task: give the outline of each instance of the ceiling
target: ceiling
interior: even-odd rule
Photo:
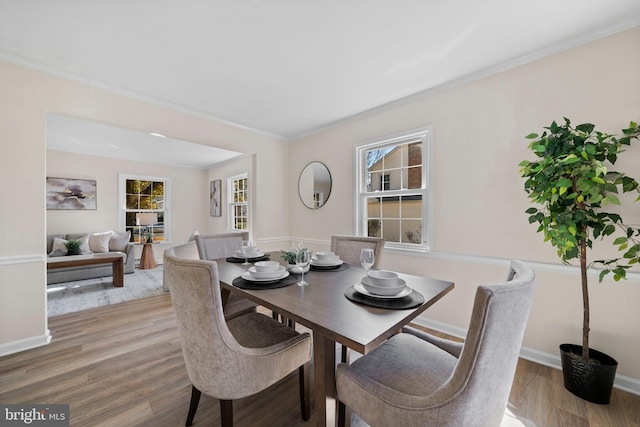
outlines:
[[[284,139],[296,139],[381,107],[424,95],[442,87],[482,76],[640,25],[640,1],[636,0],[447,0],[318,0],[220,0],[198,1],[140,0],[134,1],[0,0],[0,58],[63,76],[120,91],[131,96],[202,115]]]

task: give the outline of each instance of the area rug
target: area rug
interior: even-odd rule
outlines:
[[[56,284],[47,286],[47,296],[48,316],[51,317],[92,308],[138,299],[162,294],[163,269],[161,264],[152,269],[142,270],[136,269],[134,273],[124,275],[124,287],[115,289],[111,276]]]

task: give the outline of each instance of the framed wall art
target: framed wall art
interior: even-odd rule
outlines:
[[[74,179],[68,178],[46,177],[46,210],[97,210],[97,184],[95,180]]]
[[[217,217],[221,217],[221,180],[215,180],[210,182],[210,216]]]

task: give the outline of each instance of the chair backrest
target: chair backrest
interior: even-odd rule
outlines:
[[[360,265],[360,257],[361,249],[366,248],[370,248],[374,250],[375,261],[373,267],[374,268],[380,268],[380,262],[381,260],[385,242],[383,238],[371,237],[366,237],[339,235],[331,235],[331,251],[338,255],[345,263],[353,265]]]
[[[164,274],[170,289],[172,301],[175,309],[179,334],[188,375],[194,386],[202,392],[214,397],[232,399],[246,395],[243,384],[247,382],[247,349],[239,344],[227,327],[222,306],[217,264],[213,261],[185,259],[177,256],[174,247],[164,251]]]
[[[473,425],[500,425],[508,399],[533,298],[535,274],[532,269],[519,261],[512,261],[507,283],[479,286],[477,290],[469,328],[457,366],[448,381],[436,392],[456,398],[451,404],[441,409],[439,417],[449,417],[464,426],[469,422]],[[446,415],[442,411],[451,412]]]
[[[242,245],[242,241],[248,239],[248,232],[232,232],[230,233],[224,233],[208,235],[196,235],[195,239],[200,259],[205,260],[211,260],[233,256],[234,252],[240,249]]]
[[[199,257],[198,250],[195,241],[189,241],[183,244],[172,247],[174,255],[185,259],[192,259],[196,260],[200,258]],[[169,292],[169,287],[166,278],[166,274],[163,270],[163,291]]]

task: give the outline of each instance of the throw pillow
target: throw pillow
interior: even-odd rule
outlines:
[[[109,252],[110,241],[112,234],[111,230],[106,232],[96,233],[89,235],[89,247],[92,252],[97,253],[105,253]]]
[[[109,245],[110,250],[113,251],[126,252],[127,248],[130,239],[131,231],[127,231],[122,233],[113,233],[110,240]]]
[[[59,252],[65,255],[66,255],[68,250],[67,250],[66,246],[67,240],[61,238],[55,237],[53,241],[52,249],[50,255],[55,254],[53,253]]]

